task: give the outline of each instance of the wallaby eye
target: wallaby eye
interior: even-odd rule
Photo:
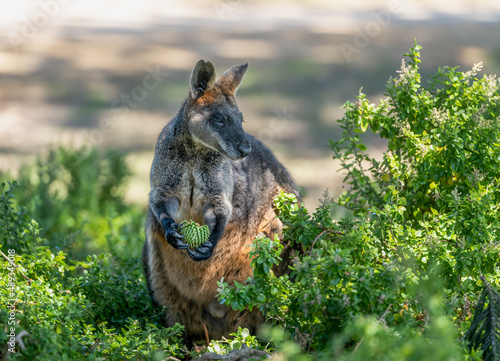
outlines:
[[[214,116],[212,120],[215,125],[220,126],[224,125],[225,123],[225,121],[223,117],[219,116]]]

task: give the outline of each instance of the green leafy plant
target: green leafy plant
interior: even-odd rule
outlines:
[[[0,183],[0,228],[3,232],[0,232],[0,244],[7,249],[12,249],[18,254],[30,248],[32,244],[40,242],[38,226],[37,222],[31,219],[26,209],[22,208],[13,211],[14,207],[15,199],[14,191],[18,185],[15,181],[11,183]]]
[[[28,216],[26,209],[15,206],[13,197],[16,183],[9,185],[2,183],[0,187],[0,221],[3,227],[0,248],[2,255],[0,265],[0,352],[3,359],[9,352],[9,360],[56,360],[128,360],[132,359],[151,360],[163,357],[184,355],[187,351],[181,340],[182,326],[178,325],[172,328],[162,327],[163,309],[152,305],[145,285],[139,260],[125,260],[109,254],[88,257],[86,261],[70,261],[64,251],[52,251],[40,236],[37,223]],[[6,348],[12,336],[15,340],[12,348]]]
[[[183,221],[179,227],[179,232],[186,238],[183,240],[193,248],[195,248],[199,246],[203,243],[207,241],[210,235],[210,231],[207,225],[202,226],[197,223],[193,221]]]
[[[380,241],[368,242],[372,231],[370,223],[347,220],[333,223],[329,208],[326,204],[316,210],[312,216],[305,217],[307,210],[297,205],[295,196],[283,193],[274,201],[285,226],[284,231],[286,239],[291,234],[300,239],[312,234],[305,251],[305,255],[293,263],[291,275],[276,276],[272,270],[279,262],[283,247],[278,240],[272,241],[266,238],[257,238],[250,253],[252,258],[253,276],[245,285],[236,283],[233,288],[223,281],[219,282],[219,296],[221,301],[236,309],[240,309],[257,307],[271,320],[286,328],[294,338],[307,348],[324,348],[329,342],[333,334],[340,331],[351,318],[365,314],[377,314],[393,322],[397,321],[399,314],[393,314],[397,304],[405,302],[404,295],[398,295],[399,291],[413,276],[403,266],[382,257],[383,245]]]
[[[463,321],[470,317],[470,302],[479,295],[481,274],[498,287],[500,283],[498,256],[500,248],[499,236],[500,166],[500,128],[497,120],[500,115],[499,82],[495,76],[476,77],[482,66],[478,63],[470,71],[460,72],[455,68],[443,67],[423,85],[419,71],[420,46],[415,45],[407,55],[410,59],[407,65],[403,60],[399,76],[389,81],[387,88],[388,97],[376,105],[369,103],[364,94],[360,94],[356,103],[347,102],[345,117],[339,121],[344,130],[341,139],[331,143],[335,158],[339,159],[346,174],[345,181],[352,186],[339,198],[339,204],[354,212],[359,217],[371,217],[378,222],[377,234],[389,247],[398,251],[404,259],[413,260],[417,263],[419,273],[425,273],[430,264],[439,264],[442,270],[439,276],[446,279],[444,287],[450,298],[447,302],[459,312],[457,319]],[[366,132],[370,128],[388,141],[388,149],[380,161],[368,156],[360,135]]]
[[[412,252],[427,253],[426,264],[439,260],[449,269],[449,288],[460,286],[464,282],[469,283],[466,288],[477,290],[473,285],[482,273],[492,277],[496,266],[495,257],[500,248],[499,236],[500,166],[500,128],[497,119],[500,113],[497,78],[493,76],[475,78],[481,67],[480,63],[469,72],[458,72],[456,68],[443,68],[430,78],[426,86],[422,85],[419,70],[420,47],[416,45],[407,55],[411,59],[407,65],[404,60],[398,77],[389,81],[387,88],[388,97],[380,102],[378,106],[369,103],[364,94],[360,94],[356,103],[345,103],[346,113],[341,122],[344,131],[341,140],[331,143],[335,158],[339,159],[346,172],[345,180],[352,187],[340,197],[339,203],[358,214],[373,214],[383,222],[388,222],[402,227],[379,228],[388,232],[382,235],[391,243],[413,231],[417,232]],[[369,128],[388,141],[388,149],[380,162],[365,154],[366,147],[359,136]],[[425,259],[422,253],[418,258]]]
[[[48,246],[54,250],[61,249],[68,253],[72,258],[81,259],[92,253],[114,252],[125,257],[138,257],[141,251],[144,219],[144,210],[139,206],[124,204],[123,197],[126,182],[130,172],[123,155],[115,151],[102,152],[88,147],[72,148],[54,147],[39,155],[33,164],[28,164],[20,168],[18,180],[19,188],[14,192],[17,204],[26,209],[30,216],[43,226],[40,231]],[[8,179],[6,174],[0,177]]]
[[[284,228],[284,243],[299,243],[305,252],[295,258],[290,276],[275,277],[272,269],[280,260],[282,247],[277,240],[256,239],[251,253],[254,275],[246,283],[230,286],[222,281],[218,284],[220,300],[236,309],[259,307],[268,320],[285,328],[304,350],[328,352],[332,338],[343,339],[340,354],[345,359],[378,359],[393,360],[446,359],[477,359],[480,352],[466,351],[457,338],[465,333],[472,320],[471,308],[481,293],[481,273],[494,286],[500,285],[499,251],[500,205],[500,129],[498,122],[500,115],[499,83],[495,76],[476,77],[481,68],[480,64],[465,73],[453,68],[442,68],[424,84],[419,73],[420,47],[416,44],[407,55],[410,61],[404,61],[397,77],[388,81],[386,98],[377,105],[370,103],[361,92],[356,103],[345,103],[345,116],[339,121],[343,131],[341,139],[330,142],[335,158],[339,160],[349,188],[335,201],[327,199],[312,215],[296,204],[292,195],[281,195],[274,201]],[[387,141],[387,151],[378,159],[371,157],[363,140],[368,128]],[[350,212],[346,218],[335,221],[332,212],[341,207]],[[426,286],[430,281],[439,284],[428,297],[424,297]],[[440,349],[454,351],[449,358]],[[433,337],[442,340],[435,348]],[[405,352],[405,348],[414,350],[404,357]]]
[[[231,338],[229,339],[224,338],[221,340],[212,340],[208,346],[206,351],[220,355],[224,355],[229,353],[234,350],[239,350],[246,346],[250,348],[261,350],[265,350],[267,348],[261,345],[255,335],[251,335],[248,329],[244,328],[239,328],[237,332],[230,334]]]

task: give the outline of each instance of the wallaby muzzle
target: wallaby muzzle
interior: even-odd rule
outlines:
[[[247,140],[244,144],[239,145],[237,150],[238,150],[239,153],[241,158],[239,159],[243,159],[251,152],[251,148],[252,149],[250,144]]]
[[[225,143],[230,146],[228,146],[225,151],[226,154],[231,160],[236,161],[244,159],[251,152],[252,148],[242,128],[242,134],[233,134],[234,141],[229,144]]]

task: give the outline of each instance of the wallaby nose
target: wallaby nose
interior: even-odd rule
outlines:
[[[238,151],[242,160],[244,158],[251,152],[251,147],[250,143],[246,142],[248,143],[241,145],[238,146]]]

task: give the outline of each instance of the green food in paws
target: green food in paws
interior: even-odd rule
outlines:
[[[191,220],[192,221],[183,221],[180,225],[179,230],[180,234],[184,236],[184,241],[192,247],[195,248],[199,246],[203,243],[207,241],[210,235],[210,231],[208,226],[206,225],[201,226],[197,223]]]

